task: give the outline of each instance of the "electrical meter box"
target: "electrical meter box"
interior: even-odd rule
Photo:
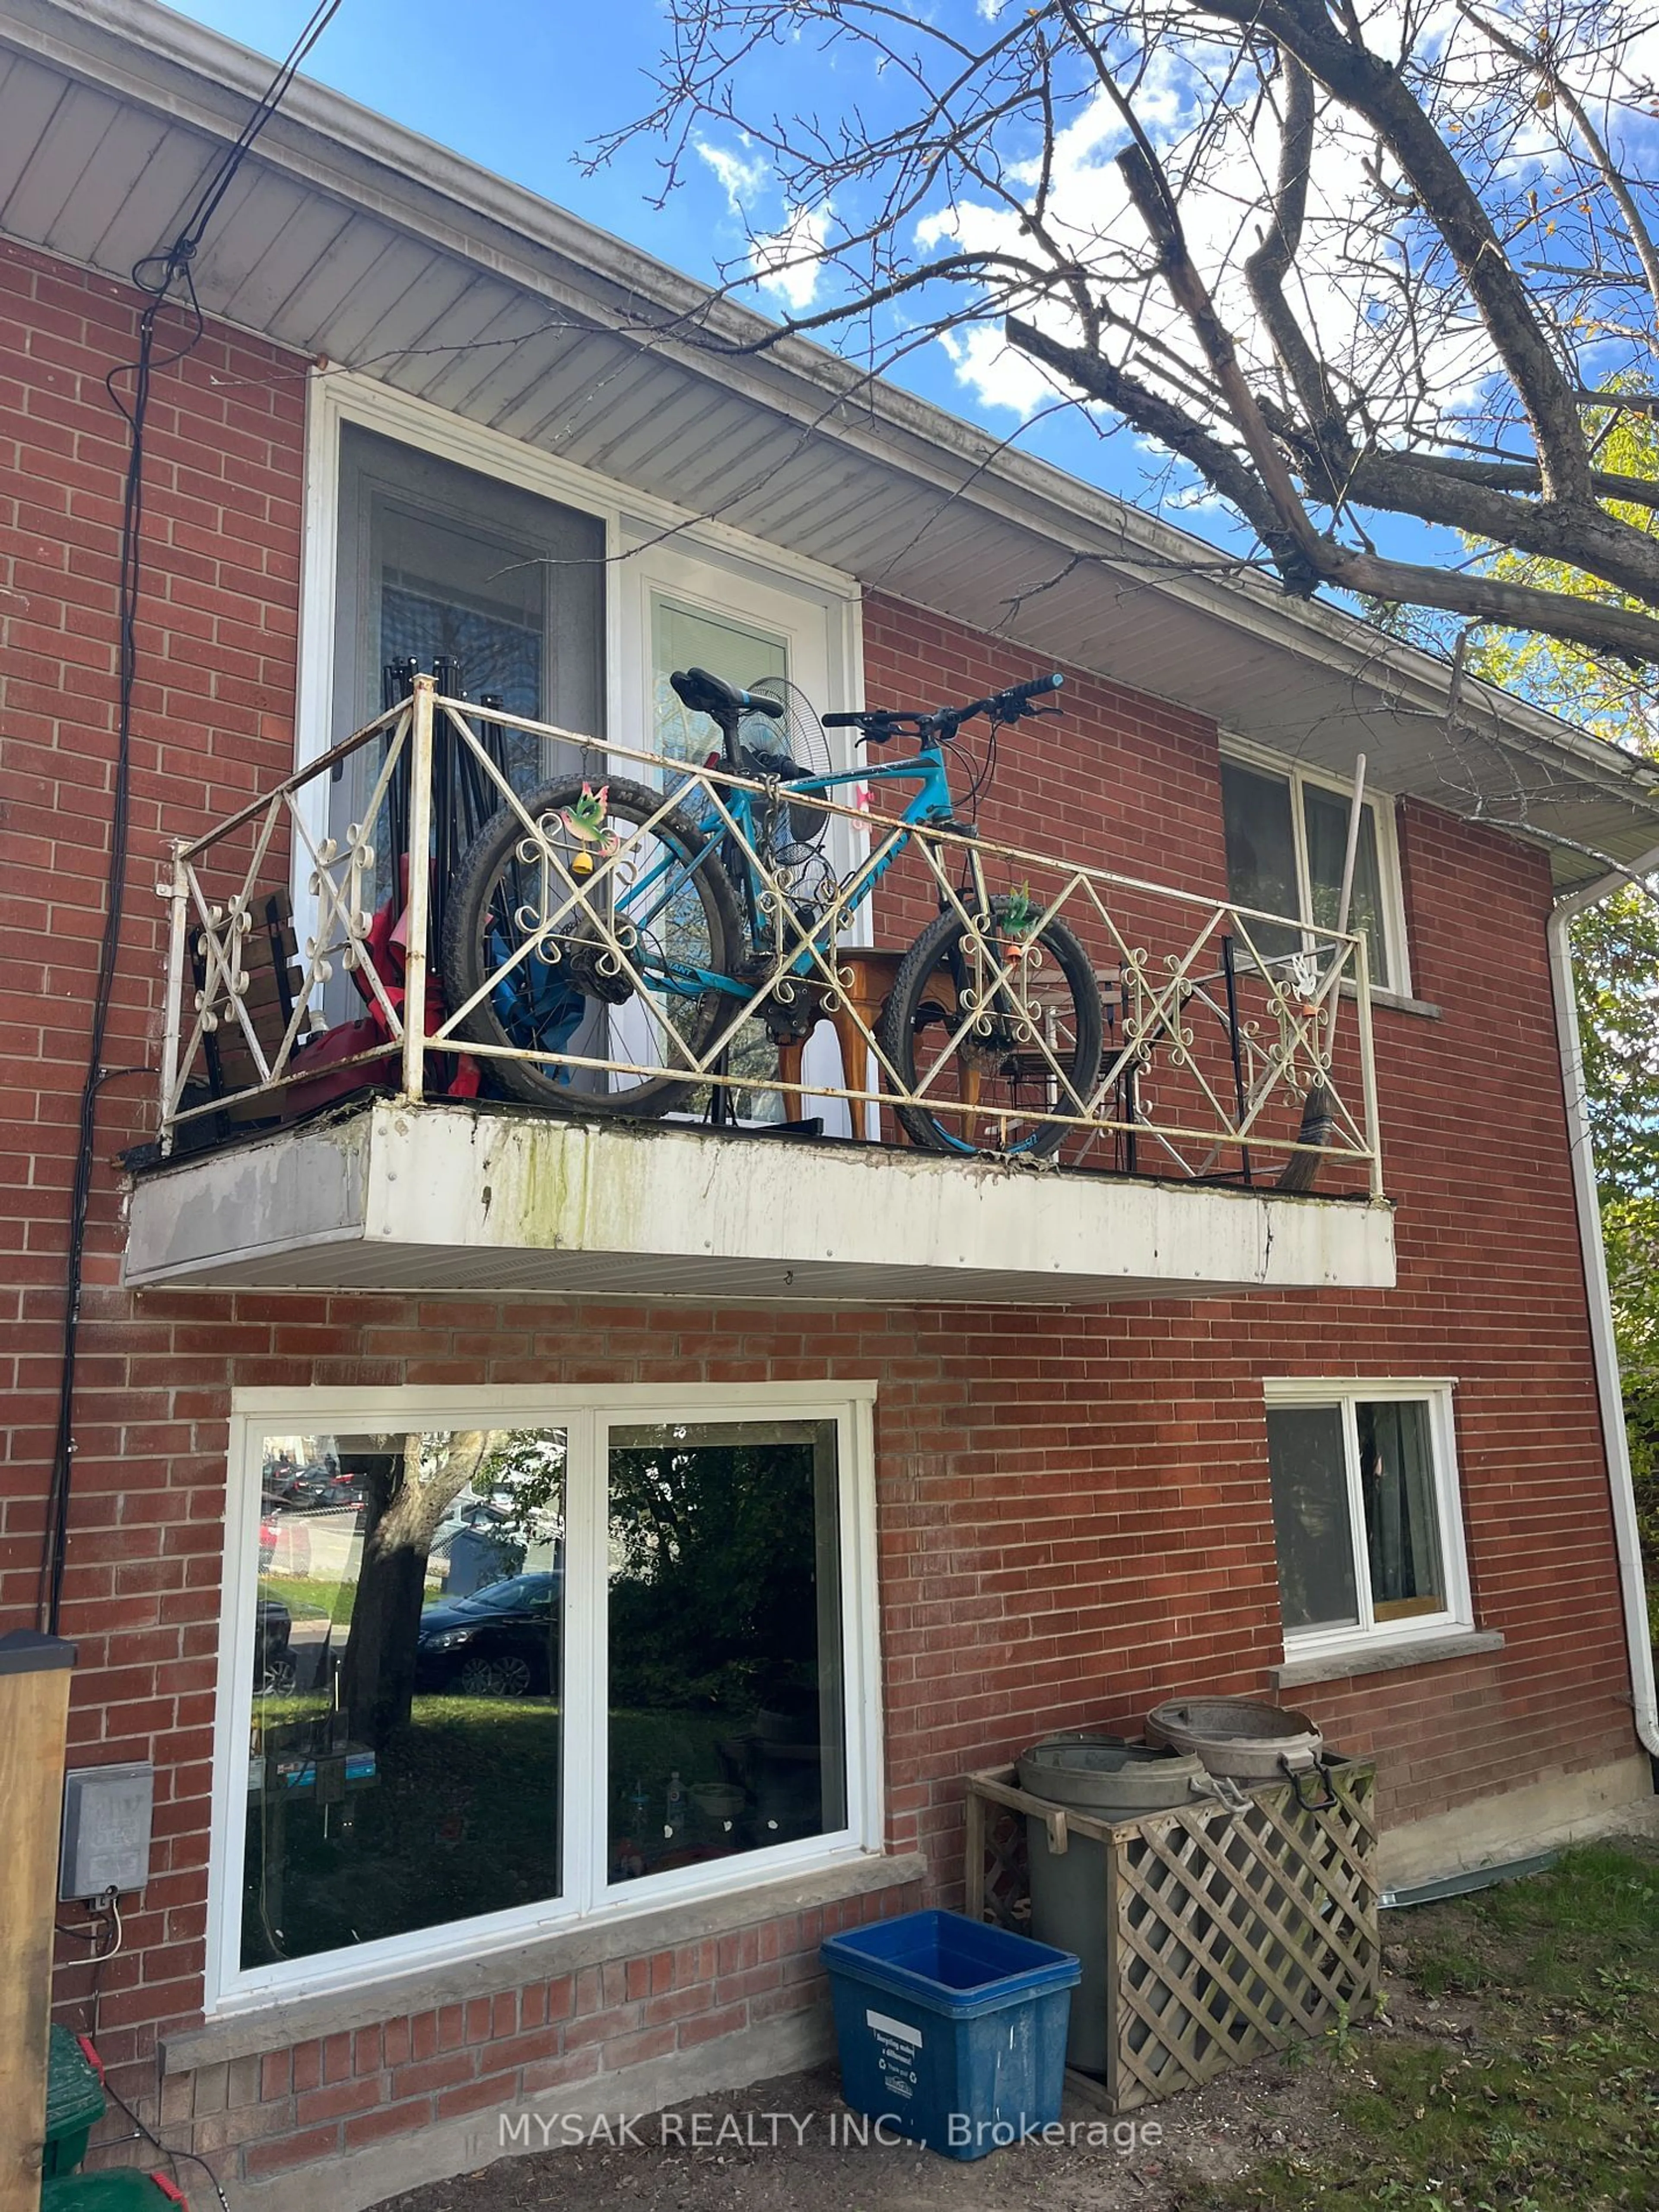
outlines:
[[[148,1878],[154,1796],[154,1767],[149,1762],[112,1765],[72,1771],[66,1774],[58,1897],[62,1900],[90,1900],[112,1891],[121,1895],[143,1889]]]

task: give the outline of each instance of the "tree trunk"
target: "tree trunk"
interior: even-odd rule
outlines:
[[[447,1437],[431,1474],[422,1477],[422,1437],[410,1435],[400,1458],[388,1454],[368,1472],[362,1549],[356,1595],[340,1678],[340,1695],[350,1739],[379,1750],[410,1720],[415,1685],[416,1652],[428,1553],[433,1534],[451,1502],[476,1474],[494,1438],[494,1431],[461,1431]]]

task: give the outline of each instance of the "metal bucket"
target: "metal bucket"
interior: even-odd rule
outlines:
[[[1320,1769],[1323,1737],[1316,1723],[1304,1713],[1243,1698],[1200,1698],[1166,1701],[1146,1716],[1147,1738],[1197,1755],[1210,1773],[1247,1784],[1281,1779]]]
[[[1102,2075],[1108,2063],[1108,1939],[1104,1844],[1072,1832],[1063,1855],[1050,1850],[1047,1823],[1039,1814],[1026,1814],[1032,1935],[1036,1940],[1078,1954],[1083,1975],[1071,2007],[1066,2063]],[[1108,1735],[1078,1733],[1052,1736],[1029,1748],[1018,1761],[1020,1789],[1047,1802],[1103,1820],[1129,1819],[1187,1802],[1206,1778],[1202,1762],[1195,1755]]]

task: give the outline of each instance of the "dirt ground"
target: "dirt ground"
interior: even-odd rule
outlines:
[[[1328,2087],[1306,2059],[1264,2061],[1198,2092],[1133,2115],[1133,2134],[1069,2088],[1062,2118],[1073,2140],[1056,2146],[1030,2141],[970,2162],[949,2160],[909,2145],[846,2142],[847,2113],[833,2066],[774,2080],[689,2105],[670,2118],[635,2122],[640,2145],[581,2147],[509,2157],[478,2172],[392,2199],[380,2212],[526,2212],[555,2205],[562,2212],[1176,2212],[1196,2183],[1232,2179],[1261,2156],[1310,2148],[1329,2120]],[[687,2140],[663,2142],[679,2124]],[[693,2147],[694,2120],[706,2143]]]
[[[1659,2082],[1659,1849],[1651,1838],[1574,1851],[1553,1873],[1396,1916],[1384,1923],[1380,2014],[1224,2078],[1206,2088],[1115,2121],[1084,2088],[1067,2087],[1061,2142],[1030,2140],[969,2163],[902,2144],[852,2141],[835,2068],[775,2079],[632,2124],[632,2140],[508,2155],[483,2169],[389,2200],[386,2212],[1305,2212],[1315,2202],[1346,2212],[1383,2203],[1421,2203],[1449,2212],[1650,2212],[1659,2202],[1659,2137],[1653,2126],[1655,2083]]]

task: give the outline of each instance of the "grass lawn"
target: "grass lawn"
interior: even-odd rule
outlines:
[[[313,1789],[251,1798],[246,1873],[245,1964],[299,1955],[556,1898],[559,1893],[558,1850],[562,1715],[548,1699],[421,1694],[409,1722],[380,1752],[374,1779],[349,1791],[347,1811],[319,1804]],[[665,1789],[675,1771],[684,1789],[721,1774],[715,1743],[733,1724],[710,1713],[618,1711],[611,1718],[611,1837],[630,1836],[650,1869],[688,1840],[664,1838]],[[315,1692],[268,1697],[259,1703],[266,1751],[294,1759],[330,1749],[327,1697]],[[692,1843],[714,1853],[732,1844],[693,1814]],[[732,1844],[767,1840],[744,1833]]]
[[[335,1582],[319,1577],[262,1574],[258,1585],[260,1599],[276,1599],[287,1606],[295,1622],[307,1619],[332,1619],[343,1631],[349,1626],[356,1595],[356,1582]]]
[[[1575,1850],[1552,1872],[1438,1906],[1385,1915],[1382,1931],[1397,1993],[1382,2024],[1337,2032],[1304,2064],[1325,2075],[1327,2124],[1298,2146],[1229,2182],[1183,2193],[1183,2211],[1370,2212],[1371,2207],[1415,2206],[1425,2212],[1601,2212],[1659,2205],[1659,1851],[1623,1844]]]
[[[337,1582],[320,1577],[262,1574],[258,1583],[260,1599],[274,1598],[286,1604],[295,1622],[310,1619],[331,1619],[343,1632],[349,1626],[358,1590],[356,1580]],[[443,1583],[434,1578],[423,1583],[422,1605],[433,1603],[444,1596]]]

